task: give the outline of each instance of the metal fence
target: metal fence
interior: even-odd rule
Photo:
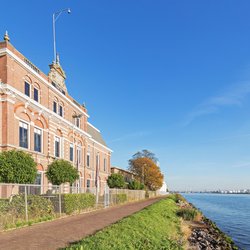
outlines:
[[[79,213],[99,208],[103,208],[127,202],[137,201],[153,197],[159,194],[156,192],[140,190],[116,189],[109,189],[107,185],[104,190],[100,190],[97,188],[86,188],[72,187],[68,185],[55,186],[51,185],[45,186],[38,185],[10,184],[0,183],[0,230],[21,226],[26,224],[30,224],[51,219],[54,218],[63,216],[67,214]]]

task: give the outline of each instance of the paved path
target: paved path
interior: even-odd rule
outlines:
[[[142,209],[163,198],[161,197],[151,199],[110,208],[100,210],[83,214],[64,218],[49,222],[33,225],[33,226],[0,233],[0,249],[11,249],[16,250],[20,249],[27,250],[36,250],[41,249],[45,250],[56,249],[67,246],[71,242],[77,241],[117,221]]]

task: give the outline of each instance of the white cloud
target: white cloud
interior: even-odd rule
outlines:
[[[219,95],[212,97],[211,97],[202,103],[198,105],[195,109],[188,114],[186,119],[184,123],[182,124],[185,126],[189,125],[192,121],[201,116],[202,116],[219,112],[221,108],[225,107],[234,106],[242,106],[245,99],[250,93],[250,82],[244,82],[233,86],[223,93]]]

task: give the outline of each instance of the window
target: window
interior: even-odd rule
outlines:
[[[79,129],[80,127],[80,117],[77,117],[76,115],[75,120],[75,124]]]
[[[34,128],[34,151],[38,152],[42,152],[42,131],[40,129]]]
[[[73,161],[73,144],[70,144],[70,161]]]
[[[59,114],[62,118],[63,116],[63,108],[60,104],[59,109]]]
[[[53,110],[56,114],[57,112],[57,102],[54,101],[53,104]]]
[[[79,166],[81,162],[81,149],[78,145],[77,150],[77,166]]]
[[[19,125],[19,146],[24,148],[28,148],[28,125],[26,123],[20,122]]]
[[[87,167],[90,167],[90,153],[87,153]]]
[[[59,137],[55,137],[55,157],[60,157],[60,138]]]
[[[33,94],[34,96],[33,97],[35,101],[39,102],[39,90],[36,88],[34,88],[34,93]]]
[[[104,171],[106,171],[106,158],[104,158]]]
[[[87,183],[86,184],[87,188],[90,188],[90,181],[91,180],[87,179]]]
[[[26,82],[25,83],[25,95],[29,96],[30,98],[30,84]]]
[[[99,169],[99,155],[96,155],[96,169]]]

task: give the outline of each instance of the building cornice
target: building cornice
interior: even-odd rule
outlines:
[[[0,50],[0,56],[6,54],[7,54],[13,58],[19,63],[27,70],[38,78],[61,97],[67,101],[75,108],[81,113],[88,117],[89,119],[89,115],[78,107],[71,99],[64,95],[57,89],[40,75],[34,70],[31,68],[22,60],[7,48],[3,48],[1,49]]]
[[[101,133],[101,131],[95,127],[95,126],[88,122],[87,123],[87,124],[100,133]]]

